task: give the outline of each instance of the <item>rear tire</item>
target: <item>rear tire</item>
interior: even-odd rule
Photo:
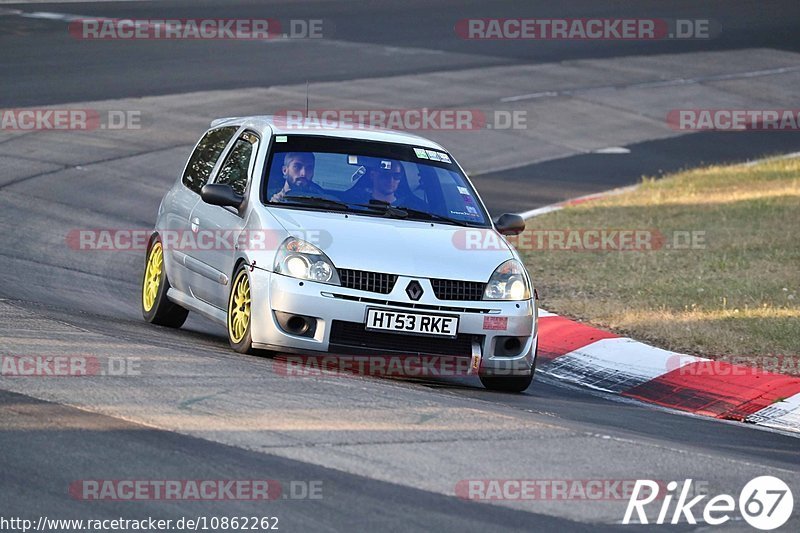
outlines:
[[[175,328],[181,327],[187,318],[189,311],[168,300],[166,294],[170,287],[169,281],[164,267],[163,246],[160,239],[157,235],[151,241],[147,251],[141,289],[141,306],[143,318],[148,322],[159,325]]]
[[[253,353],[251,333],[251,305],[249,269],[246,263],[241,263],[235,272],[229,295],[226,320],[228,337],[231,348],[238,353],[249,354]]]

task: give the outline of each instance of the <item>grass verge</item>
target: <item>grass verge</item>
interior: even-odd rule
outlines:
[[[600,200],[588,202],[529,220],[518,246],[541,297],[541,307],[668,349],[717,359],[751,357],[756,364],[761,356],[788,356],[798,360],[800,347],[800,158],[770,160],[753,165],[713,166],[674,174],[658,180],[645,178],[637,190]]]

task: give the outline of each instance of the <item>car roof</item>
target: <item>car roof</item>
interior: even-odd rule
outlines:
[[[287,125],[285,117],[276,117],[272,115],[256,115],[258,116],[230,117],[217,119],[211,122],[210,127],[213,128],[226,125],[245,125],[262,133],[270,133],[278,135],[289,134],[302,134],[340,138],[347,138],[404,144],[436,149],[446,151],[442,146],[435,142],[420,136],[400,131],[361,126],[351,123],[328,121],[323,126],[317,121],[310,119],[305,121],[303,125]]]

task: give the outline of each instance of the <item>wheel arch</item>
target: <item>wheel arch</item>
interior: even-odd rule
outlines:
[[[175,272],[173,262],[173,256],[171,253],[167,253],[167,249],[164,248],[163,260],[164,262],[164,268],[167,278],[174,280],[175,278]],[[161,239],[163,248],[164,244],[158,229],[153,229],[149,237],[145,253],[145,259],[149,254],[150,250],[157,239]]]

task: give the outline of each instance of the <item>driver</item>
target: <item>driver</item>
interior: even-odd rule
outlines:
[[[324,190],[317,184],[313,182],[315,159],[314,154],[310,152],[288,152],[284,157],[282,171],[285,182],[281,190],[276,193],[270,198],[270,202],[283,202],[289,193],[297,193],[315,195],[324,194]]]

